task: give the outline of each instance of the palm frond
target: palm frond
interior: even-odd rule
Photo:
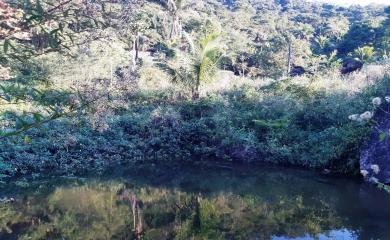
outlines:
[[[195,45],[194,42],[192,38],[187,32],[183,31],[183,35],[185,38],[187,42],[190,47],[190,52],[193,53],[194,53],[196,48],[195,49]]]
[[[220,48],[216,46],[213,46],[209,48],[204,50],[203,55],[203,57],[211,59],[213,61],[217,61],[221,55],[222,54]]]
[[[159,68],[170,76],[172,82],[182,82],[184,81],[186,77],[182,70],[180,67],[177,68],[170,63],[166,61],[164,62],[160,62],[155,65],[159,67]]]
[[[208,83],[212,81],[218,69],[218,61],[215,60],[217,59],[213,59],[206,57],[205,57],[202,62],[200,68],[200,78],[201,82],[205,82]]]
[[[205,49],[209,46],[211,46],[214,42],[215,44],[217,39],[218,39],[222,32],[221,27],[219,24],[213,23],[210,21],[209,21],[205,24],[212,27],[209,27],[212,29],[210,33],[209,31],[204,37],[199,40],[199,45],[201,49]]]
[[[214,32],[209,34],[201,39],[200,38],[199,44],[201,49],[205,49],[211,44],[220,36],[221,32],[220,31],[216,31]]]
[[[162,70],[171,76],[171,81],[185,85],[189,89],[198,89],[201,83],[207,83],[212,81],[215,77],[222,54],[221,49],[217,40],[220,34],[220,31],[216,31],[199,40],[196,46],[193,42],[192,39],[188,34],[184,34],[190,46],[191,50],[190,52],[181,52],[174,62],[163,62],[158,65]]]

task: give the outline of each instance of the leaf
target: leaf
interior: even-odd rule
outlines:
[[[36,88],[31,88],[33,89],[31,90],[39,95],[44,95],[44,93]]]
[[[10,46],[11,46],[10,40],[9,39],[5,39],[4,41],[3,50],[6,55],[8,51]]]
[[[96,27],[99,27],[99,21],[95,19],[93,19],[94,22]]]
[[[42,16],[44,15],[44,10],[43,8],[40,0],[37,0],[36,5],[36,9],[39,15]]]
[[[254,123],[259,126],[267,128],[279,128],[286,127],[288,125],[288,121],[285,119],[280,119],[276,120],[253,120]]]
[[[54,29],[49,32],[50,35],[53,35],[60,31],[62,31],[62,28],[60,27],[55,29]]]
[[[28,124],[25,120],[20,117],[17,117],[16,123],[15,124],[15,128],[18,130],[25,128],[27,125],[28,127]]]
[[[386,134],[384,133],[382,133],[379,135],[379,139],[381,142],[385,140],[386,136]]]
[[[70,35],[68,35],[69,38],[72,44],[74,44],[74,40],[72,36]]]
[[[24,143],[26,144],[30,144],[31,142],[31,140],[28,135],[26,135],[23,140]]]
[[[36,123],[39,122],[41,122],[43,118],[43,116],[41,114],[37,113],[33,113],[33,116]]]

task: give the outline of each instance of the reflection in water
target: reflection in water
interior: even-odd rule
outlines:
[[[333,240],[337,239],[341,240],[358,239],[358,234],[357,236],[355,232],[345,229],[342,229],[338,230],[332,230],[326,233],[327,234],[321,233],[314,237],[307,234],[305,236],[301,237],[277,237],[273,236],[271,240],[309,240],[313,239],[324,240]]]
[[[230,239],[271,239],[275,240],[300,239],[390,239],[390,215],[386,210],[390,202],[387,195],[367,186],[362,187],[358,182],[345,179],[332,179],[319,176],[309,172],[276,168],[262,168],[260,169],[240,169],[233,171],[218,171],[210,170],[196,173],[183,171],[172,176],[172,171],[165,174],[140,174],[128,173],[120,175],[115,179],[104,179],[85,181],[73,181],[60,185],[47,182],[26,195],[14,190],[15,202],[0,203],[0,239]]]

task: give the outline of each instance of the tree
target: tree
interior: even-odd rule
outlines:
[[[362,46],[364,47],[359,47],[356,49],[355,49],[354,53],[360,60],[368,62],[369,61],[373,58],[375,51],[374,52],[374,47],[368,46]]]
[[[98,25],[98,19],[94,14],[98,12],[89,11],[91,6],[88,1],[81,1],[81,2],[69,0],[53,1],[46,0],[26,1],[13,1],[9,4],[0,0],[0,79],[10,81],[2,81],[0,84],[0,95],[1,103],[13,104],[17,104],[21,101],[28,102],[44,101],[47,108],[47,117],[38,112],[23,113],[23,115],[15,115],[16,119],[15,129],[7,132],[0,132],[0,138],[16,134],[44,123],[66,115],[72,112],[76,106],[70,106],[63,110],[60,106],[61,104],[55,101],[48,101],[47,97],[45,93],[33,87],[21,87],[18,82],[12,81],[11,71],[18,72],[17,65],[23,65],[27,64],[29,60],[39,55],[51,52],[60,52],[66,54],[72,45],[76,44],[75,33],[79,33],[82,31],[87,31]]]
[[[337,51],[338,49],[339,54],[343,55],[347,55],[347,54],[352,52],[357,48],[361,46],[373,46],[376,40],[377,31],[370,23],[366,22],[362,23],[356,23],[352,25],[349,31],[344,37],[344,38],[339,46],[338,47]]]
[[[169,34],[169,39],[180,38],[182,37],[182,24],[180,18],[180,12],[184,4],[185,0],[167,0],[167,7],[171,20],[171,28]]]
[[[140,39],[141,35],[145,30],[149,28],[149,22],[145,12],[142,8],[144,1],[142,0],[131,0],[129,1],[124,1],[120,2],[120,13],[117,19],[113,18],[112,15],[108,19],[108,21],[114,21],[120,37],[122,41],[131,46],[132,50],[132,71],[135,71],[137,64],[139,60],[139,53],[141,44]]]
[[[288,43],[288,47],[287,62],[287,75],[289,75],[291,71],[292,65],[292,57],[293,53],[291,40],[289,40]]]
[[[323,36],[317,36],[319,37],[315,38],[315,42],[316,42],[321,51],[324,51],[327,46],[329,43],[329,39],[327,37]]]
[[[348,19],[345,17],[337,16],[339,17],[332,17],[328,19],[322,31],[322,35],[332,40],[336,40],[337,41],[341,40],[344,35],[348,32],[350,23]]]
[[[180,83],[191,90],[193,100],[199,98],[200,88],[202,84],[211,82],[215,77],[218,67],[219,62],[222,56],[221,49],[218,44],[218,39],[221,32],[219,30],[207,34],[198,41],[196,45],[193,43],[189,36],[186,37],[189,41],[190,49],[189,53],[181,53],[177,62],[166,62],[159,65],[172,77],[172,81]]]
[[[0,11],[2,15],[0,19],[0,46],[3,46],[0,50],[0,60],[2,63],[15,59],[20,61],[49,52],[56,51],[65,52],[71,45],[75,43],[74,33],[90,29],[99,24],[97,19],[96,12],[91,10],[91,4],[87,1],[80,2],[69,0],[63,0],[54,2],[48,0],[26,1],[14,1],[12,5],[0,0]]]

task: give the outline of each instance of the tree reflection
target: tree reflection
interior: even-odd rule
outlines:
[[[175,188],[141,187],[132,187],[116,182],[91,182],[82,186],[66,187],[59,187],[47,197],[31,197],[13,204],[2,204],[0,219],[0,230],[19,235],[21,239],[196,239],[245,239],[256,237],[263,239],[268,239],[275,235],[282,235],[294,237],[302,236],[306,234],[316,235],[330,229],[341,226],[341,221],[332,207],[320,200],[309,203],[305,203],[303,196],[280,196],[277,201],[268,201],[256,195],[241,195],[222,191],[205,195],[192,192],[185,192]]]

